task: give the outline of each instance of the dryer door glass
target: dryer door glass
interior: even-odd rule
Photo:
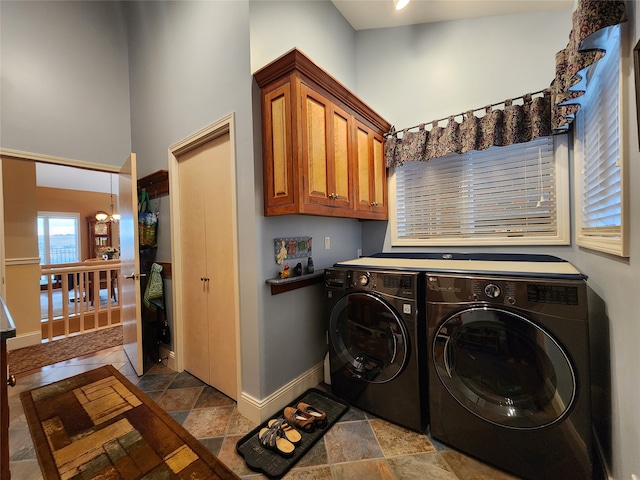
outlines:
[[[559,344],[545,331],[529,319],[511,312],[494,308],[472,308],[456,313],[441,324],[435,335],[432,355],[438,376],[452,396],[469,411],[485,420],[498,425],[519,429],[532,429],[544,427],[560,420],[570,409],[575,397],[576,387],[575,373],[567,356]]]
[[[330,337],[339,362],[345,366],[346,373],[357,379],[373,383],[383,383],[391,380],[401,372],[406,362],[408,354],[408,334],[403,322],[391,305],[374,295],[366,293],[353,293],[345,296],[337,302],[331,314],[330,325]]]

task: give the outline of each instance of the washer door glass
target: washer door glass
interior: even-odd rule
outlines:
[[[338,301],[331,314],[330,325],[330,334],[332,345],[339,359],[354,378],[373,383],[383,383],[391,380],[402,371],[408,356],[408,335],[404,324],[391,305],[374,295],[367,293],[353,293],[345,296]]]
[[[575,397],[576,387],[575,373],[567,356],[557,342],[536,324],[524,317],[509,311],[492,308],[472,308],[457,313],[442,323],[436,333],[432,352],[437,374],[451,395],[463,406],[478,417],[498,425],[518,429],[532,429],[544,427],[560,420],[570,409]]]

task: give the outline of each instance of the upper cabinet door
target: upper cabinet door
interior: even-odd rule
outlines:
[[[294,184],[294,164],[292,126],[292,118],[291,83],[287,82],[263,95],[263,157],[270,160],[264,162],[264,188],[265,206],[272,208],[280,209],[282,213],[293,213],[295,207]]]
[[[359,211],[359,218],[387,219],[387,189],[386,168],[384,162],[383,137],[362,123],[355,121],[356,155],[354,163],[357,182],[355,208]]]
[[[352,200],[349,161],[350,163],[350,117],[345,111],[334,105],[326,98],[303,85],[301,89],[302,121],[303,185],[305,209],[307,205],[317,204],[332,207],[351,209]]]

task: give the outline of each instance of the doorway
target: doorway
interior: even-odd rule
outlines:
[[[110,178],[118,167],[12,150],[0,149],[0,236],[3,240],[0,254],[1,292],[9,304],[15,319],[19,319],[18,334],[11,342],[10,350],[39,345],[49,334],[50,316],[55,315],[54,337],[61,337],[60,325],[73,316],[69,324],[69,334],[76,332],[81,323],[85,331],[95,328],[95,313],[100,329],[107,324],[117,326],[120,310],[110,298],[105,287],[104,293],[96,290],[98,301],[92,296],[87,296],[87,284],[83,282],[84,292],[78,293],[80,283],[74,273],[52,276],[52,291],[42,290],[42,263],[51,264],[52,268],[73,266],[80,270],[90,270],[83,262],[90,256],[87,218],[100,210],[107,210],[115,197],[110,189]],[[44,238],[45,231],[38,228],[41,218],[50,220],[47,243]],[[75,219],[72,228],[57,221],[62,217]],[[117,225],[113,231],[114,243],[119,236]],[[79,322],[80,310],[84,315],[84,322]],[[105,311],[107,306],[111,309],[110,319]],[[56,361],[47,356],[46,361]],[[9,212],[6,216],[5,205]]]
[[[239,308],[236,170],[235,164],[234,117],[230,114],[169,148],[169,171],[172,188],[171,203],[174,292],[175,296],[175,327],[177,350],[177,369],[187,371],[235,400],[238,400],[240,385]]]

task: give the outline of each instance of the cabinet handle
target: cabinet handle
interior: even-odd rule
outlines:
[[[7,380],[7,385],[11,387],[15,387],[16,383],[16,379],[15,375],[10,375]]]

